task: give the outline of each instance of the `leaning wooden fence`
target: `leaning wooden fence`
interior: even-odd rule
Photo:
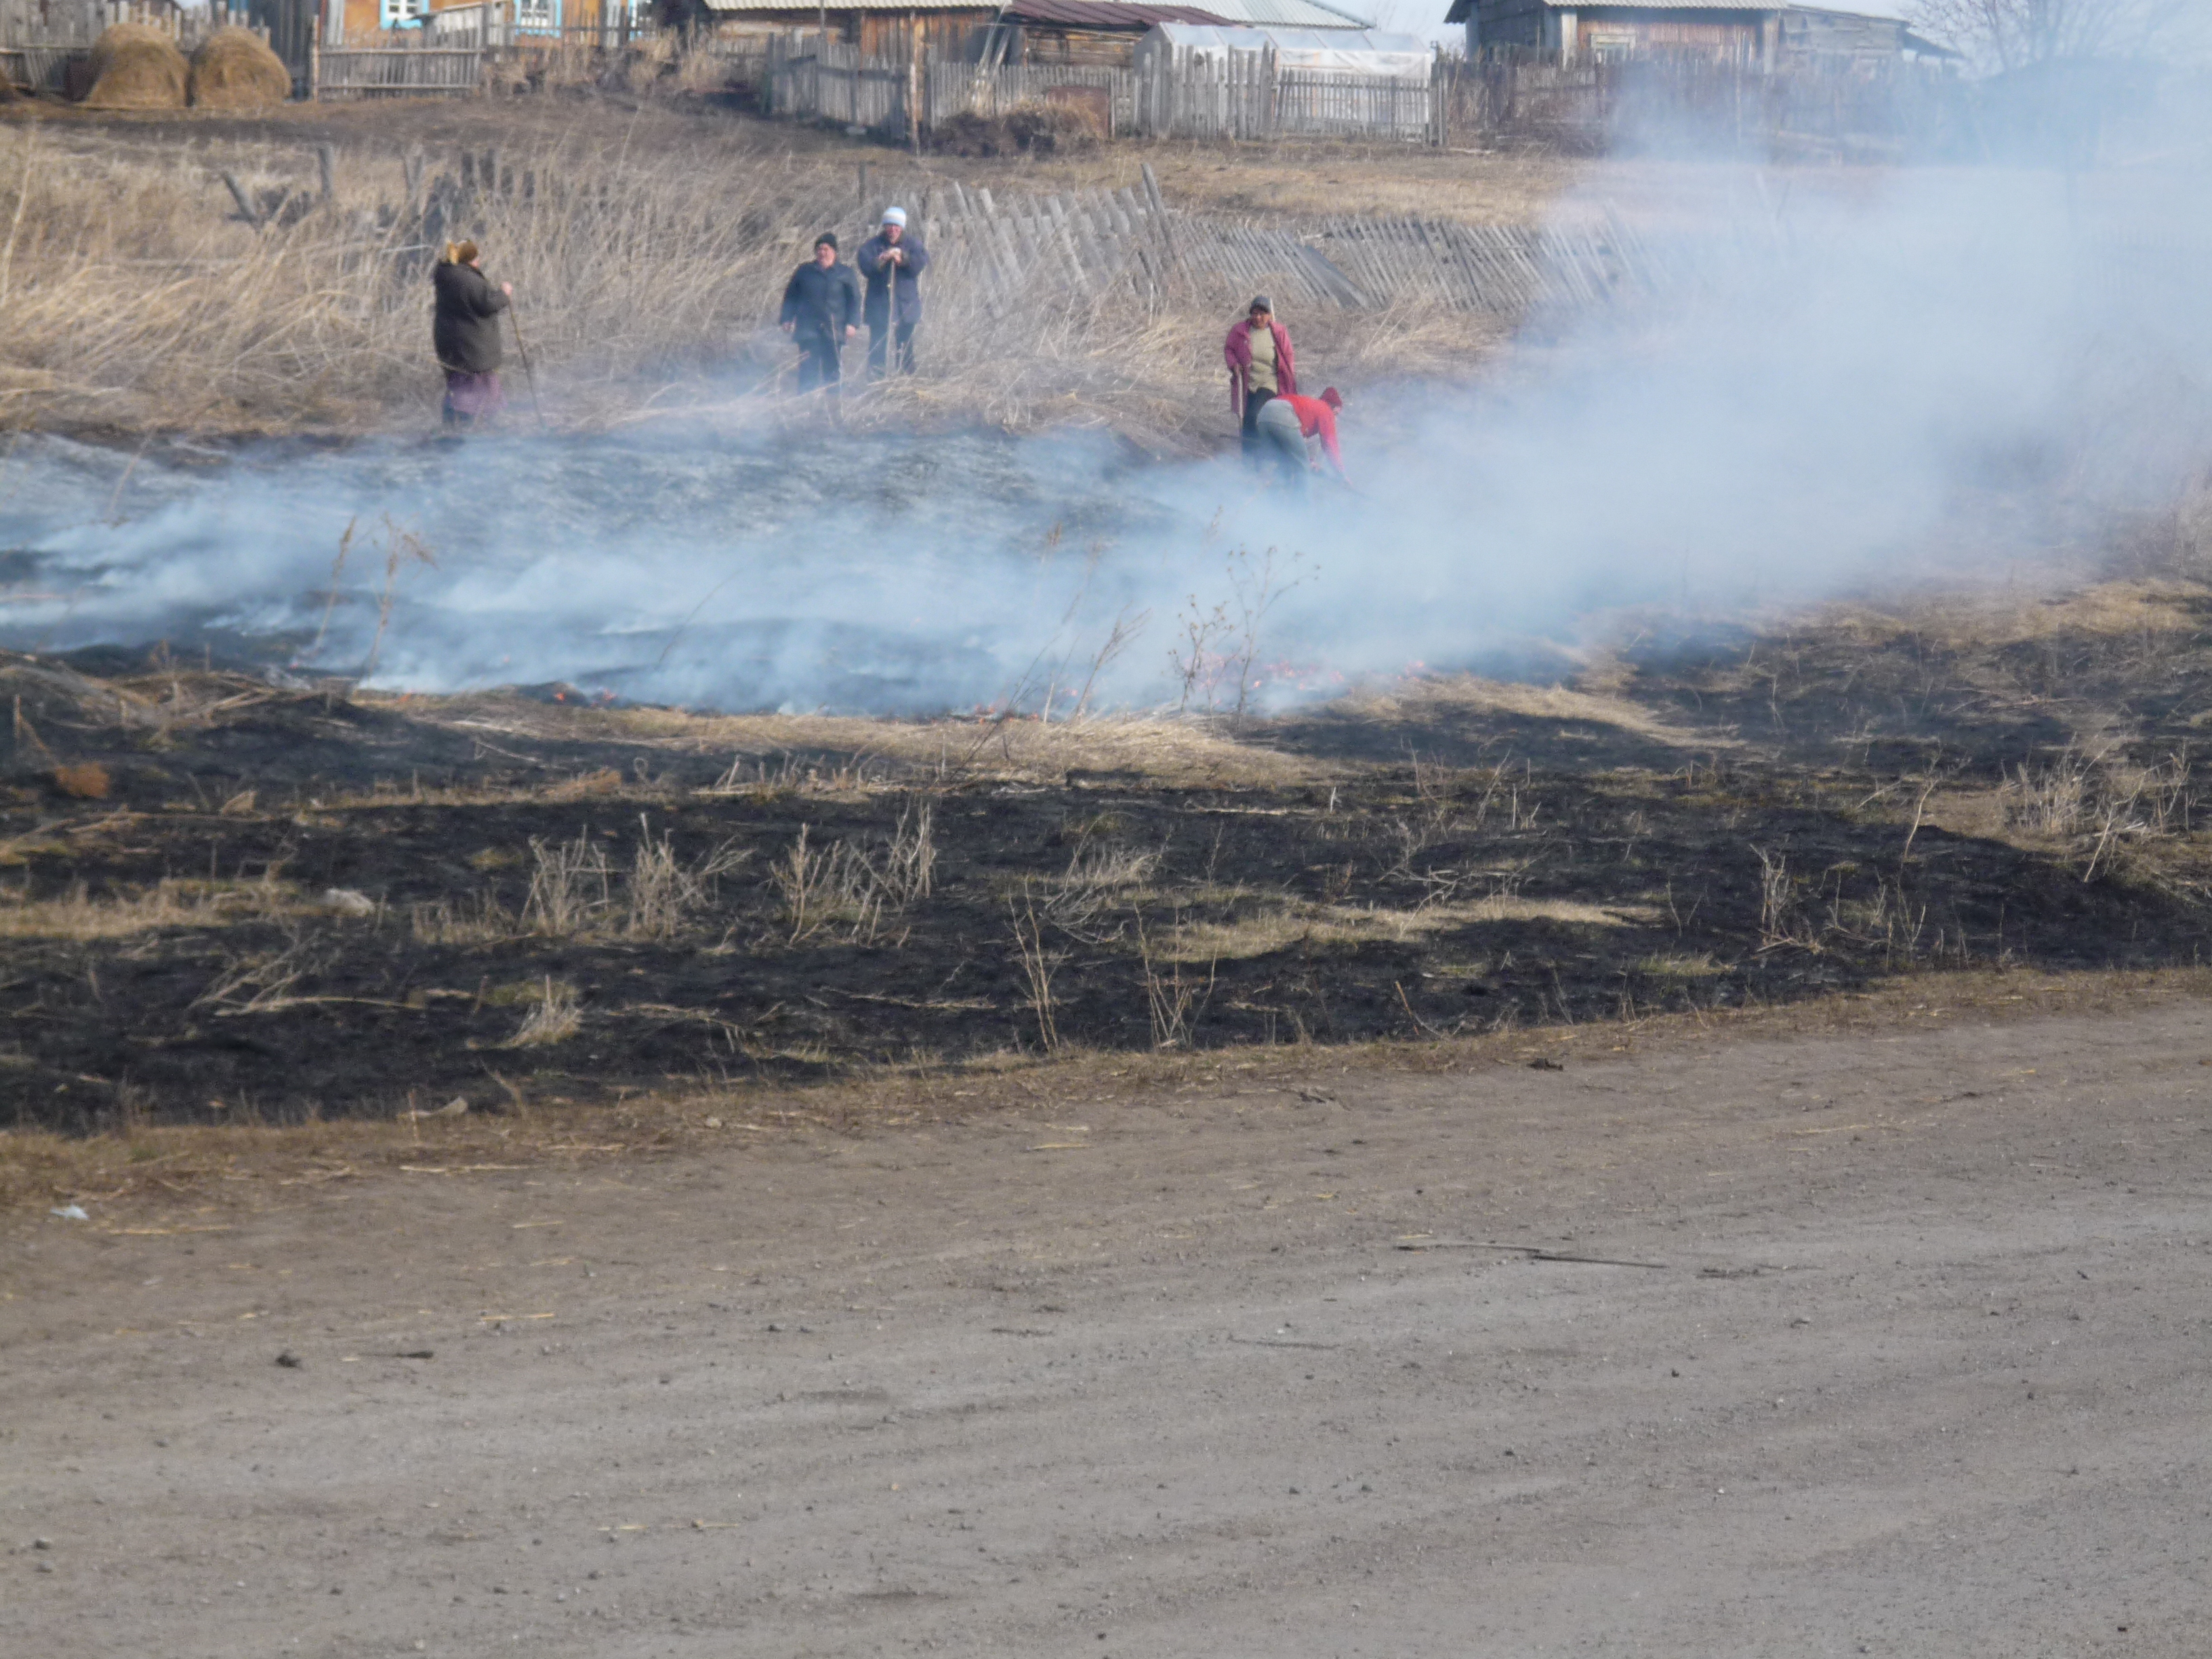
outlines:
[[[1093,297],[1121,283],[1157,298],[1172,295],[1237,307],[1253,292],[1266,292],[1294,308],[1372,309],[1409,303],[1517,317],[1534,309],[1601,305],[1693,274],[1679,260],[1623,223],[1562,228],[1469,225],[1443,221],[1339,216],[1258,221],[1169,210],[1146,169],[1142,188],[1040,193],[998,200],[988,188],[968,189],[956,180],[933,186],[917,199],[900,198],[933,254],[932,283],[970,285],[994,307],[1011,307],[1042,290]],[[870,226],[889,199],[870,195],[860,219]]]

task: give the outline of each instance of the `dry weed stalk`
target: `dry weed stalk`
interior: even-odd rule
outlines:
[[[515,1034],[505,1046],[511,1048],[549,1045],[573,1037],[581,1025],[580,998],[574,985],[556,981],[549,975],[544,977],[542,992]]]
[[[1187,979],[1180,959],[1174,960],[1165,975],[1158,969],[1141,911],[1133,912],[1153,1048],[1159,1051],[1189,1047],[1196,1018],[1211,999],[1217,981],[1218,957],[1209,957],[1207,975],[1202,985],[1193,976]]]
[[[1057,999],[1053,988],[1053,976],[1066,959],[1065,954],[1048,951],[1043,945],[1041,924],[1026,881],[1018,905],[1012,896],[1007,903],[1013,941],[1026,987],[1026,998],[1037,1024],[1041,1044],[1047,1054],[1057,1053],[1061,1046],[1056,1022]]]
[[[656,842],[647,817],[641,815],[641,837],[627,884],[629,915],[625,930],[630,937],[666,939],[674,936],[693,915],[714,904],[719,878],[741,867],[751,856],[726,840],[688,866],[678,858],[673,848],[672,832],[664,831]]]
[[[534,866],[523,913],[523,924],[530,932],[554,938],[572,938],[589,928],[611,907],[610,870],[604,854],[586,830],[580,830],[574,842],[548,843],[532,836],[529,844]]]

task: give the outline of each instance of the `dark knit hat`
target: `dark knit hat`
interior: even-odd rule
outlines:
[[[1255,296],[1248,307],[1248,313],[1266,312],[1272,314],[1273,308],[1271,299],[1265,295]]]
[[[815,239],[813,245],[817,249],[825,245],[835,250],[839,246],[835,232],[826,231]]]

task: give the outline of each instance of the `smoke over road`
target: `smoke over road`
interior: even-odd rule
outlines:
[[[208,641],[307,668],[429,691],[550,681],[687,706],[915,713],[1074,696],[1119,622],[1129,642],[1097,669],[1093,703],[1147,704],[1181,697],[1196,636],[1200,696],[1233,697],[1247,669],[1263,702],[1407,668],[1495,665],[1576,643],[1606,612],[1651,605],[1716,615],[1937,573],[1961,576],[2038,559],[2108,514],[2166,501],[2212,453],[2212,313],[2202,293],[2212,161],[2189,149],[2154,167],[2082,177],[1995,169],[1801,176],[1720,172],[1737,208],[1681,245],[1684,276],[1654,296],[1579,320],[1487,385],[1355,398],[1344,431],[1359,497],[1321,489],[1303,505],[1261,493],[1234,463],[1136,465],[1098,435],[814,439],[663,429],[618,437],[512,435],[454,447],[382,441],[337,450],[274,446],[202,466],[145,459],[118,492],[125,457],[50,438],[22,441],[0,470],[0,638],[15,647]],[[435,556],[386,573],[386,520]],[[1193,363],[1192,397],[1219,396],[1212,362]],[[349,523],[356,538],[335,580],[331,564]]]

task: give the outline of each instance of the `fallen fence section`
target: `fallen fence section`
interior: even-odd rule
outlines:
[[[1148,296],[1217,291],[1233,309],[1249,292],[1266,291],[1299,307],[1369,310],[1412,303],[1514,317],[1542,308],[1595,307],[1696,276],[1690,263],[1618,222],[1580,229],[1484,226],[1437,221],[1337,216],[1261,223],[1167,210],[1148,178],[1145,187],[1049,193],[1000,203],[988,188],[967,189],[957,181],[933,187],[908,206],[941,274],[935,279],[971,284],[994,307],[1043,289],[1093,295],[1124,281]],[[865,218],[871,222],[886,204],[870,202]]]

